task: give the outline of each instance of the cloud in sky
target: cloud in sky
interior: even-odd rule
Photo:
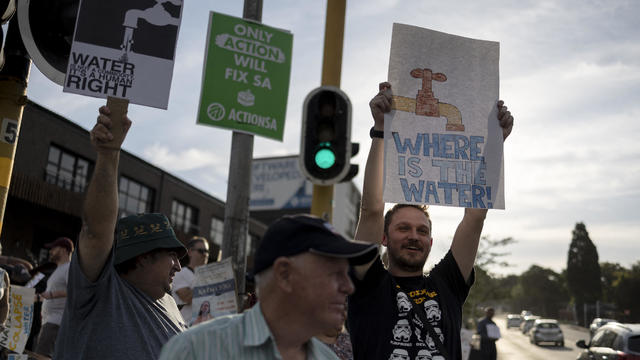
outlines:
[[[533,262],[559,271],[564,267],[572,230],[576,222],[584,221],[604,261],[616,261],[626,266],[637,260],[640,219],[635,213],[640,199],[640,146],[636,140],[640,135],[640,30],[637,24],[640,2],[619,0],[605,1],[460,1],[448,2],[413,0],[348,1],[344,43],[341,87],[350,97],[353,107],[353,141],[360,142],[361,150],[354,160],[361,165],[355,181],[360,188],[369,143],[368,131],[372,124],[368,103],[377,90],[378,82],[386,80],[393,21],[473,38],[500,42],[500,94],[515,115],[515,130],[505,144],[506,211],[490,211],[483,233],[493,238],[514,237],[518,242],[510,247],[515,272],[525,271]],[[132,105],[129,110],[134,126],[125,145],[128,150],[220,198],[225,199],[231,134],[225,130],[195,125],[209,10],[241,17],[242,2],[187,2],[184,9],[168,112]],[[254,157],[263,157],[298,153],[302,102],[309,91],[320,85],[325,21],[325,2],[275,0],[264,3],[262,20],[265,24],[293,31],[294,44],[285,133],[282,143],[255,137]],[[33,67],[28,92],[30,98],[88,129],[92,127],[102,100],[64,94]],[[463,210],[432,207],[436,237],[441,240],[429,262],[434,262],[446,250]]]

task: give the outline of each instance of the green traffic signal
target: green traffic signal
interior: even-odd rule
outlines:
[[[328,143],[320,143],[321,148],[316,151],[315,157],[314,159],[317,166],[323,169],[327,169],[332,167],[336,161],[336,156],[334,152],[330,147]]]

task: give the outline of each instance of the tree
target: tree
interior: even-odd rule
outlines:
[[[558,318],[559,309],[564,307],[569,299],[569,296],[564,285],[563,280],[561,275],[550,269],[541,267],[537,265],[533,265],[519,277],[518,284],[514,286],[511,292],[512,303],[519,309],[527,309],[538,315],[546,317]]]
[[[501,280],[495,277],[489,270],[494,267],[506,267],[511,266],[508,262],[502,259],[511,253],[498,250],[516,242],[510,237],[499,240],[493,240],[486,236],[483,236],[480,241],[475,264],[475,282],[468,296],[463,309],[463,318],[467,319],[475,320],[483,313],[478,311],[477,307],[487,305],[491,302],[494,307],[496,302],[506,299],[509,295],[509,289],[505,289]]]
[[[567,269],[567,285],[573,301],[576,307],[577,319],[580,325],[586,326],[583,310],[585,304],[592,304],[601,299],[602,292],[601,281],[601,274],[597,250],[590,238],[584,223],[580,222],[576,224],[572,234],[573,235],[568,254]],[[586,322],[590,321],[589,313]]]
[[[630,270],[624,272],[618,280],[614,284],[613,294],[614,302],[623,316],[619,321],[630,322],[640,322],[640,303],[637,298],[640,293],[640,260],[632,266]]]
[[[619,263],[604,262],[600,264],[601,272],[601,280],[602,292],[603,296],[602,301],[606,303],[611,303],[615,302],[614,293],[616,285],[628,270],[622,267]]]

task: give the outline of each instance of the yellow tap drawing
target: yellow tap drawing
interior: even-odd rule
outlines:
[[[439,102],[432,90],[432,81],[436,81],[443,82],[447,80],[446,75],[441,73],[433,73],[431,69],[421,69],[417,68],[412,70],[410,73],[412,77],[422,79],[422,89],[418,91],[416,99],[394,95],[392,101],[392,109],[407,112],[413,112],[417,115],[433,117],[443,117],[447,118],[446,131],[464,131],[465,127],[462,123],[460,111],[453,105]]]

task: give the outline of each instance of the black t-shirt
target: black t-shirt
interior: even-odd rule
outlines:
[[[462,318],[462,307],[475,277],[473,270],[468,283],[464,279],[450,250],[427,276],[403,277],[393,277],[383,266],[380,258],[376,259],[361,282],[354,278],[355,292],[349,297],[348,326],[353,346],[354,359],[419,360],[444,359],[438,350],[434,340],[422,323],[416,311],[425,311],[426,319],[442,342],[451,359],[461,359],[460,333]]]

